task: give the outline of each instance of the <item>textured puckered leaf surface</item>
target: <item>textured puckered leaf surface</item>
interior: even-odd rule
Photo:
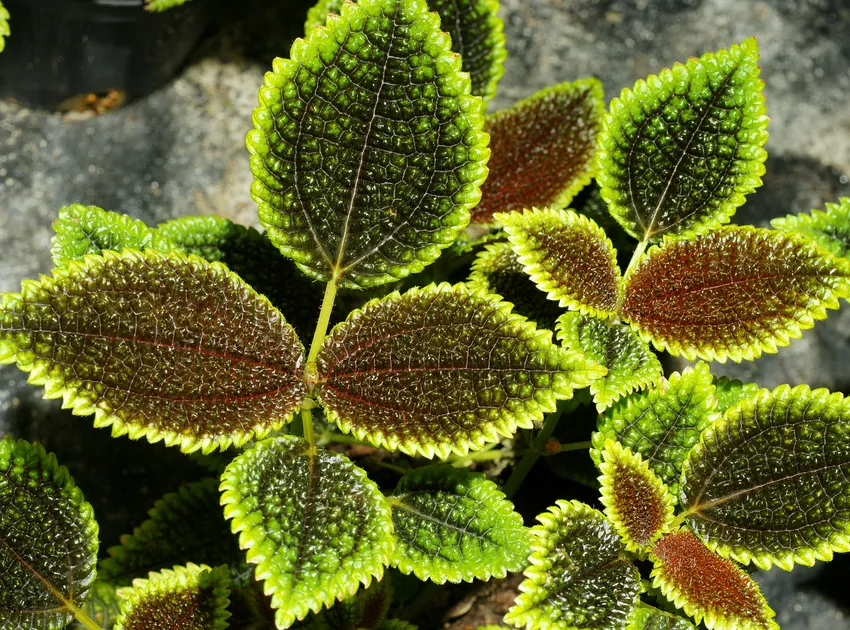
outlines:
[[[723,420],[705,432],[685,464],[682,477],[683,504],[687,509],[689,523],[717,553],[766,568],[773,563],[789,570],[794,562],[810,565],[816,560],[830,560],[834,551],[850,551],[850,402],[839,394],[800,386],[793,388],[782,386],[770,392],[766,390],[727,412]]]
[[[44,385],[47,398],[61,397],[78,414],[96,413],[95,426],[112,426],[113,434],[177,444],[186,451],[238,444],[282,426],[302,401],[305,389],[300,374],[304,349],[280,313],[223,266],[173,252],[166,254],[126,250],[119,255],[108,251],[55,270],[52,278],[23,282],[21,294],[4,294],[0,303],[0,362],[16,362],[19,368],[30,373],[29,382]]]
[[[388,573],[379,581],[374,582],[367,588],[362,588],[354,595],[334,604],[328,609],[323,610],[317,614],[311,615],[302,623],[295,627],[313,630],[359,630],[379,628],[386,620],[386,615],[392,599],[393,591]]]
[[[396,541],[391,563],[405,573],[413,573],[421,579],[429,579],[438,583],[467,581],[505,576],[508,571],[519,571],[526,565],[529,552],[529,535],[521,517],[494,483],[483,475],[445,465],[438,465],[414,469],[402,478],[389,501],[392,507]]]
[[[654,566],[652,573],[653,586],[660,589],[663,595],[699,622],[701,621],[710,629],[768,630],[780,628],[773,620],[775,614],[768,606],[757,585],[740,567],[710,551],[691,530],[680,530],[664,536],[655,543],[651,555]]]
[[[622,400],[604,413],[598,424],[598,432],[594,433],[591,456],[598,465],[601,461],[601,452],[607,440],[615,440],[641,456],[669,488],[676,503],[682,465],[691,449],[697,442],[702,431],[719,418],[711,375],[705,362],[689,367],[681,373],[673,373],[668,381],[664,380],[651,390],[634,394]]]
[[[535,209],[531,211],[497,214],[495,218],[504,226],[515,252],[526,271],[541,290],[547,293],[549,299],[559,301],[561,306],[606,319],[615,315],[620,292],[621,276],[613,246],[601,228],[588,218],[568,210]]]
[[[729,49],[707,54],[637,82],[631,90],[624,89],[619,98],[613,100],[600,137],[598,181],[612,214],[631,235],[641,239],[666,233],[683,235],[705,232],[726,222],[745,201],[745,196],[760,186],[766,157],[767,120],[758,65],[758,47],[755,39],[751,38]]]
[[[80,607],[85,614],[94,621],[104,630],[112,630],[121,612],[120,608],[121,602],[116,592],[116,586],[98,578],[92,585],[90,592],[84,604]],[[75,620],[68,628],[72,630],[87,630],[81,622]]]
[[[745,383],[736,379],[730,379],[725,376],[714,379],[715,391],[715,395],[718,403],[717,410],[721,414],[731,407],[738,405],[745,399],[754,397],[759,393],[760,389],[758,385],[754,383]]]
[[[601,501],[605,508],[605,513],[614,525],[629,550],[635,552],[643,552],[664,533],[670,530],[673,518],[673,499],[665,485],[642,458],[617,442],[608,439],[602,453],[600,485]]]
[[[669,613],[645,604],[641,604],[634,611],[628,625],[627,630],[695,630],[695,626],[683,617]]]
[[[311,611],[315,612],[339,599],[352,595],[361,585],[381,576],[390,559],[393,526],[391,511],[374,482],[342,455],[322,450],[313,451],[306,441],[290,437],[265,440],[236,458],[224,472],[221,486],[225,517],[233,519],[232,530],[240,535],[240,544],[247,552],[248,561],[257,564],[256,578],[265,582],[264,589],[271,596],[278,628],[286,628]]]
[[[545,88],[511,107],[487,117],[485,129],[490,135],[491,160],[488,165],[491,172],[482,189],[482,200],[472,211],[472,221],[476,223],[492,223],[494,213],[525,209],[534,206],[565,207],[579,190],[589,183],[595,171],[597,136],[604,117],[604,95],[602,86],[596,79],[584,79]]]
[[[342,286],[357,288],[382,284],[421,270],[450,245],[469,221],[469,209],[478,202],[489,154],[480,98],[469,95],[469,76],[460,70],[461,58],[450,51],[450,38],[440,30],[438,15],[429,12],[424,0],[362,0],[357,4],[345,3],[341,17],[330,17],[326,28],[313,29],[305,40],[296,40],[289,59],[277,59],[260,92],[261,107],[254,111],[255,130],[247,136],[255,182],[251,192],[259,204],[259,215],[273,242],[306,272],[322,279],[339,278]]]
[[[228,627],[230,585],[227,568],[211,569],[204,565],[189,564],[184,567],[178,565],[172,570],[165,569],[158,573],[150,573],[148,579],[135,579],[132,586],[118,590],[122,600],[121,613],[114,630],[222,630]]]
[[[519,627],[525,626],[530,630],[566,630],[574,628],[622,629],[637,602],[640,585],[639,571],[625,554],[625,549],[612,524],[599,512],[577,501],[559,501],[550,511],[537,516],[542,524],[533,528],[531,566],[525,570],[526,579],[519,586],[521,593],[505,617],[505,621]]]
[[[718,361],[752,359],[766,352],[773,352],[814,325],[814,320],[826,318],[826,309],[838,307],[838,298],[850,296],[850,261],[829,256],[814,244],[795,235],[747,227],[727,227],[689,241],[669,241],[659,248],[653,248],[626,280],[623,316],[659,348],[692,360],[697,357]]]
[[[790,215],[785,217],[773,219],[770,224],[775,228],[783,231],[794,232],[813,239],[820,245],[837,256],[849,258],[850,244],[850,198],[846,197],[840,199],[838,203],[826,203],[825,211],[814,210],[809,214]]]
[[[0,439],[0,630],[15,630],[26,628],[54,630],[65,627],[73,617],[69,604],[82,605],[94,580],[98,546],[98,528],[91,508],[64,466],[59,466],[53,454],[47,454],[40,445],[6,438]]]
[[[464,285],[441,284],[373,300],[331,331],[318,355],[318,396],[340,428],[376,445],[415,454],[445,458],[452,452],[461,454],[514,433],[517,427],[531,428],[545,413],[556,411],[556,399],[570,399],[575,387],[582,387],[604,372],[578,355],[552,344],[550,331],[539,330],[523,317],[510,313],[511,305],[493,296],[470,290]]]
[[[656,383],[662,377],[662,367],[656,355],[631,327],[617,323],[612,323],[576,312],[567,312],[559,318],[557,326],[557,337],[565,347],[581,353],[590,360],[606,368],[608,374],[590,384],[590,391],[600,413],[625,395]]]

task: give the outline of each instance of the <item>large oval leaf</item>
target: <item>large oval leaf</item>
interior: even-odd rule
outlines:
[[[44,384],[46,398],[60,398],[79,415],[96,413],[95,426],[112,426],[113,434],[177,444],[185,451],[213,449],[243,442],[282,426],[304,398],[305,388],[300,377],[304,349],[280,313],[224,266],[181,254],[128,250],[118,254],[108,251],[56,269],[52,278],[23,282],[21,293],[3,294],[0,304],[0,363],[16,362],[34,384]]]
[[[663,246],[652,249],[627,278],[622,315],[657,347],[692,360],[697,357],[718,361],[752,359],[766,352],[773,352],[814,325],[814,320],[826,318],[826,309],[839,307],[838,298],[850,296],[850,261],[832,257],[813,243],[793,235],[747,227],[727,227],[689,241],[668,241]]]
[[[98,547],[98,527],[91,508],[64,466],[59,466],[54,455],[46,453],[40,445],[3,437],[0,441],[0,628],[7,629],[31,628],[41,630],[57,630],[66,626],[74,618],[74,608],[82,606],[94,581]]]
[[[834,551],[850,552],[850,400],[822,389],[812,391],[804,384],[792,389],[786,385],[771,391],[763,390],[756,399],[748,399],[727,411],[725,418],[705,432],[685,463],[682,476],[682,495],[689,523],[717,552],[745,563],[752,562],[765,569],[775,564],[789,570],[794,562],[810,565],[816,560],[830,560]]]
[[[362,0],[342,6],[342,16],[330,16],[326,28],[313,29],[305,39],[294,42],[290,59],[277,59],[260,92],[261,107],[254,111],[255,130],[247,136],[255,182],[251,193],[259,204],[260,222],[268,229],[271,240],[309,274],[322,279],[337,279],[341,286],[358,288],[386,283],[418,271],[437,258],[469,222],[469,209],[478,202],[489,154],[480,98],[469,95],[469,76],[460,70],[461,58],[450,51],[451,39],[439,29],[439,17],[429,11],[424,0]]]
[[[632,90],[624,89],[619,98],[613,100],[600,138],[598,180],[611,212],[627,232],[640,240],[667,233],[685,235],[705,232],[728,221],[749,194],[760,186],[766,157],[767,120],[758,65],[758,47],[754,37],[728,49],[706,54],[637,82]]]
[[[517,427],[529,428],[545,414],[555,411],[556,399],[570,399],[574,388],[586,386],[592,378],[604,374],[604,369],[591,365],[578,355],[551,344],[551,332],[539,330],[524,318],[510,312],[512,306],[495,296],[473,291],[464,286],[443,284],[391,295],[368,303],[332,331],[319,352],[317,393],[330,416],[342,429],[376,445],[418,455],[446,457],[452,452],[461,454],[514,433]]]
[[[240,535],[240,544],[247,552],[248,561],[257,564],[256,578],[264,581],[266,594],[271,595],[277,627],[284,630],[311,611],[316,612],[335,601],[354,594],[361,584],[368,585],[372,578],[380,578],[391,558],[393,525],[390,509],[376,485],[344,456],[323,450],[316,450],[305,441],[288,436],[263,441],[236,458],[222,476],[221,490],[226,519],[233,519],[232,530]]]

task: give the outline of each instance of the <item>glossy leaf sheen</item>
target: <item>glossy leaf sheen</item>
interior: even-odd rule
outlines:
[[[533,324],[510,312],[511,306],[494,296],[473,291],[462,285],[441,284],[373,300],[333,330],[318,353],[318,396],[331,417],[343,430],[373,444],[407,453],[445,458],[451,452],[461,454],[514,433],[517,427],[529,428],[555,409],[556,399],[570,399],[574,388],[585,386],[603,371],[588,364],[578,355],[551,344],[551,332],[536,329]]]
[[[789,215],[785,217],[772,219],[771,224],[774,228],[784,231],[797,233],[814,240],[820,245],[835,255],[845,258],[850,258],[850,197],[840,198],[838,203],[825,203],[825,211],[815,210],[808,214]]]
[[[290,59],[277,59],[260,92],[261,106],[253,112],[254,128],[247,139],[255,181],[251,193],[259,205],[259,216],[273,243],[306,272],[320,279],[338,278],[342,287],[360,288],[387,283],[421,270],[450,245],[469,221],[469,209],[478,202],[489,154],[480,98],[469,95],[469,76],[460,70],[461,58],[450,51],[451,39],[440,30],[438,16],[428,10],[424,0],[363,0],[342,5],[342,16],[330,16],[326,28],[312,29],[305,40],[295,40]]]
[[[537,207],[565,207],[579,190],[589,183],[595,171],[597,137],[604,115],[604,93],[601,84],[595,79],[582,79],[571,83],[564,83],[546,88],[504,110],[487,117],[485,129],[490,135],[491,159],[489,163],[490,174],[482,188],[482,200],[472,211],[472,222],[477,223],[492,223],[494,213]]]
[[[374,482],[342,455],[323,450],[312,450],[306,441],[286,436],[263,441],[234,459],[223,474],[221,486],[225,517],[232,520],[232,530],[240,535],[240,545],[247,550],[247,560],[257,565],[255,576],[263,581],[266,594],[271,595],[277,627],[283,630],[304,617],[309,611],[318,612],[322,607],[354,594],[361,584],[368,585],[372,578],[380,578],[390,558],[393,526],[390,509]]]
[[[623,316],[658,348],[692,360],[697,357],[717,361],[752,359],[785,345],[826,316],[826,309],[838,307],[838,298],[850,295],[850,261],[830,257],[812,243],[794,235],[747,227],[727,227],[689,241],[668,241],[662,247],[652,249],[626,280]]]
[[[631,90],[624,89],[619,98],[613,100],[600,139],[598,180],[611,212],[627,232],[639,239],[668,234],[691,235],[705,232],[727,222],[748,195],[760,186],[766,157],[767,119],[758,65],[758,47],[754,37],[728,49],[706,54],[637,82]]]
[[[645,604],[641,604],[635,610],[629,621],[628,630],[695,630],[695,626],[686,619],[680,616],[669,613]]]
[[[831,394],[823,389],[813,391],[802,385],[794,388],[781,386],[771,392],[763,389],[756,399],[750,399],[727,411],[724,419],[705,432],[685,464],[682,476],[683,504],[689,513],[688,522],[717,552],[745,563],[753,562],[764,569],[774,563],[788,570],[795,563],[810,565],[816,560],[831,560],[834,551],[850,552],[850,402],[837,393]]]

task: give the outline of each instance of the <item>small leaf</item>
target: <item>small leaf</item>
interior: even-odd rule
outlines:
[[[607,439],[602,455],[600,484],[601,501],[605,508],[605,514],[610,519],[629,551],[642,553],[663,534],[671,529],[673,518],[673,498],[665,485],[642,458],[617,442]]]
[[[181,5],[189,0],[145,0],[145,9],[149,12],[162,12]]]
[[[640,392],[622,400],[600,417],[598,432],[593,434],[591,455],[597,465],[601,463],[601,453],[607,440],[615,440],[641,457],[669,489],[676,504],[682,465],[703,430],[719,419],[711,374],[706,363],[699,363],[693,367],[686,368],[681,374],[675,373],[648,392]]]
[[[682,493],[689,523],[713,550],[746,564],[751,561],[764,570],[775,564],[789,571],[795,563],[810,565],[816,560],[831,560],[834,552],[850,552],[850,402],[839,394],[820,389],[813,391],[803,385],[794,388],[784,385],[772,391],[762,390],[757,398],[744,400],[739,407],[730,408],[724,418],[705,432],[685,463],[682,475]]]
[[[850,258],[850,196],[839,199],[838,203],[825,203],[825,211],[813,210],[810,215],[803,214],[791,215],[771,220],[771,226],[782,231],[796,233],[814,240],[822,247],[839,257]]]
[[[494,296],[473,291],[462,285],[443,285],[412,289],[403,295],[396,292],[366,304],[362,310],[354,312],[327,337],[318,356],[317,393],[331,419],[360,440],[403,453],[446,458],[451,452],[462,454],[514,433],[517,427],[530,428],[555,409],[556,400],[572,398],[573,388],[584,387],[603,370],[588,364],[580,356],[551,344],[551,332],[537,329],[533,324],[510,312],[511,306]]]
[[[599,512],[577,501],[559,501],[549,511],[538,516],[541,524],[532,529],[532,553],[529,559],[531,564],[525,571],[526,578],[519,587],[521,593],[503,620],[507,623],[532,630],[568,630],[574,628],[592,628],[616,630],[622,628],[638,601],[640,578],[638,570],[625,554],[625,549],[611,523]]]
[[[629,234],[641,240],[667,233],[690,236],[706,232],[728,221],[749,194],[760,186],[766,157],[767,119],[758,65],[758,47],[754,37],[728,49],[706,54],[637,82],[632,90],[624,89],[619,98],[613,100],[600,137],[597,177],[612,214]]]
[[[0,53],[5,49],[5,38],[11,35],[9,23],[10,15],[1,2],[0,3]]]
[[[724,362],[729,358],[736,362],[753,359],[765,352],[773,353],[826,316],[826,309],[839,307],[838,298],[850,296],[850,261],[829,256],[814,244],[795,235],[748,227],[727,227],[689,241],[671,241],[651,250],[626,280],[625,298],[622,315],[658,348],[693,361],[696,357]]]
[[[564,83],[546,88],[504,110],[487,117],[485,129],[490,135],[491,160],[488,165],[490,171],[487,181],[482,187],[482,200],[472,211],[472,222],[477,223],[492,223],[494,213],[525,209],[533,206],[562,208],[567,206],[576,193],[590,182],[595,170],[595,157],[598,133],[604,117],[604,94],[601,83],[595,79],[581,79],[571,83]]]
[[[315,28],[292,45],[291,59],[277,59],[260,92],[261,106],[253,112],[254,129],[247,138],[255,180],[251,193],[259,205],[260,222],[268,229],[271,241],[306,273],[323,280],[336,279],[343,288],[363,288],[384,284],[422,270],[453,242],[469,221],[469,211],[479,200],[489,154],[480,98],[469,95],[469,76],[461,71],[461,57],[451,52],[451,39],[440,30],[438,15],[429,11],[424,0],[364,0],[343,4],[341,17],[329,18],[326,28]]]
[[[695,630],[695,626],[683,617],[666,612],[659,609],[642,603],[634,611],[628,625],[627,630]]]
[[[718,402],[717,411],[722,415],[728,408],[739,405],[743,400],[757,396],[760,390],[759,386],[754,383],[749,383],[745,384],[741,381],[736,379],[730,379],[725,376],[714,379],[715,393]]]
[[[651,556],[654,566],[651,576],[655,587],[660,589],[663,595],[695,619],[698,624],[701,620],[708,629],[771,630],[780,628],[773,620],[775,614],[768,606],[757,585],[745,572],[728,560],[721,558],[708,549],[694,533],[688,530],[681,530],[665,535],[655,543]]]
[[[529,552],[529,535],[520,516],[496,485],[482,474],[454,468],[448,464],[415,468],[402,478],[389,501],[392,508],[396,540],[391,564],[406,574],[413,573],[421,579],[441,583],[505,577],[508,571],[520,571],[526,564]]]
[[[121,613],[120,609],[121,601],[116,592],[116,586],[104,581],[99,577],[94,582],[85,603],[81,607],[82,611],[91,619],[97,623],[103,630],[112,630]],[[67,627],[73,630],[86,630],[85,626],[77,620]]]
[[[44,385],[46,398],[63,398],[63,405],[80,415],[96,413],[95,426],[112,426],[112,434],[177,444],[185,451],[238,445],[282,426],[300,405],[306,391],[300,373],[304,350],[283,316],[222,265],[172,252],[126,250],[119,255],[108,251],[54,270],[53,278],[43,276],[39,282],[24,280],[21,293],[3,294],[0,303],[0,363],[16,362],[20,369],[30,373],[29,383]]]
[[[546,292],[550,300],[558,300],[561,306],[600,318],[610,318],[616,315],[621,283],[621,276],[613,246],[603,231],[592,220],[568,210],[536,209],[520,213],[497,214],[495,218],[504,226],[514,250],[525,269],[540,290]]]
[[[119,595],[122,599],[121,614],[115,625],[115,630],[222,630],[228,627],[230,583],[226,567],[212,569],[203,565],[188,564],[184,567],[175,566],[173,570],[165,569],[158,573],[150,573],[148,579],[135,579],[132,587],[119,588]]]
[[[312,449],[306,441],[287,436],[262,441],[233,460],[224,473],[221,486],[225,517],[232,520],[232,530],[240,535],[240,545],[247,550],[247,561],[258,565],[255,572],[257,579],[265,581],[265,593],[271,595],[277,627],[283,629],[304,618],[309,611],[318,612],[321,608],[355,593],[361,584],[368,585],[373,578],[380,578],[389,562],[393,544],[391,511],[377,487],[364,472],[339,453]]]
[[[47,454],[41,445],[0,437],[0,628],[31,628],[41,630],[57,630],[66,626],[73,618],[73,608],[83,605],[94,580],[98,546],[98,529],[91,506],[85,500],[65,467],[59,466],[53,454]]]
[[[655,384],[663,376],[662,367],[656,355],[631,327],[616,323],[612,323],[575,312],[567,312],[559,318],[557,326],[557,337],[565,347],[582,354],[590,360],[607,368],[607,375],[591,383],[590,390],[598,411],[602,412],[620,398],[630,393]]]

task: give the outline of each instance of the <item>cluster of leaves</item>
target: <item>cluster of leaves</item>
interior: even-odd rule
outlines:
[[[389,616],[391,591],[383,577],[388,566],[436,583],[484,580],[525,569],[526,579],[506,622],[529,629],[692,627],[675,609],[711,628],[771,628],[773,615],[755,583],[736,563],[792,568],[850,549],[850,407],[841,395],[802,386],[769,390],[713,377],[703,362],[665,379],[653,347],[687,358],[740,361],[778,350],[850,295],[850,200],[806,216],[777,220],[774,230],[724,225],[762,180],[767,126],[754,40],[680,64],[623,91],[606,113],[600,83],[589,78],[545,89],[502,113],[483,114],[503,69],[504,43],[493,0],[426,5],[424,0],[363,0],[336,5],[327,0],[310,11],[307,35],[266,75],[247,141],[263,234],[215,217],[185,217],[154,227],[99,208],[69,205],[54,226],[54,272],[0,297],[0,362],[14,363],[51,398],[118,435],[164,442],[190,453],[229,449],[212,477],[160,499],[147,520],[97,565],[97,529],[92,510],[64,468],[36,444],[0,439],[0,626],[114,628],[224,628],[231,614],[236,627],[316,625],[322,628],[408,630],[411,624]],[[576,389],[588,387],[600,417],[590,453],[599,468],[603,511],[561,500],[529,531],[503,490],[481,473],[413,460],[393,491],[380,487],[347,455],[323,447],[314,436],[314,410],[353,440],[416,457],[464,457],[524,430],[544,426],[504,488],[513,493]],[[367,295],[329,333],[338,291]],[[430,278],[470,272],[467,283],[420,282],[441,253],[441,265]],[[632,256],[623,273],[613,239]],[[634,560],[648,560],[654,568],[644,581]],[[584,194],[594,175],[600,187]]]

